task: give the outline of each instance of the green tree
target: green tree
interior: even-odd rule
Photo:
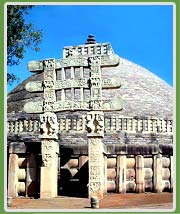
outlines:
[[[37,45],[41,42],[42,36],[42,30],[35,30],[34,27],[33,23],[27,23],[25,19],[25,15],[29,14],[29,13],[33,6],[21,5],[8,5],[7,8],[7,65],[10,66],[17,65],[21,62],[19,61],[24,58],[24,53],[26,52],[26,48],[30,48],[34,50],[35,51],[39,51],[40,49]],[[10,84],[19,78],[17,76],[13,74],[8,72],[7,75],[7,80],[8,84]]]

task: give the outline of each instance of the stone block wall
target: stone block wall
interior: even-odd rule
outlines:
[[[24,196],[31,197],[35,197],[37,194],[38,189],[37,185],[37,177],[36,172],[37,174],[36,162],[34,156],[34,154],[30,154],[26,156],[26,154],[13,154],[13,153],[9,155],[9,165],[8,192],[8,196],[13,197]]]

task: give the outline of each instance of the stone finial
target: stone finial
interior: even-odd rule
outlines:
[[[88,38],[86,43],[84,44],[96,44],[96,42],[94,37],[95,36],[91,34],[87,36],[89,37]]]

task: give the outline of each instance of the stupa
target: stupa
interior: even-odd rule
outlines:
[[[15,197],[22,196],[39,198],[50,198],[59,195],[81,196],[101,199],[106,193],[132,193],[173,191],[173,88],[154,74],[146,69],[115,54],[110,43],[97,43],[93,35],[89,35],[86,43],[82,45],[63,47],[63,59],[47,59],[29,62],[28,68],[33,74],[8,94],[7,103],[7,136],[8,158],[7,162],[8,168],[8,197]]]

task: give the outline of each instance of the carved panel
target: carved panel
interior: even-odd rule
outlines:
[[[41,145],[41,150],[42,154],[47,154],[51,153],[53,146],[52,148],[53,141],[49,140],[42,140]]]
[[[128,133],[136,133],[137,131],[137,119],[129,117],[130,118],[125,118],[118,116],[113,115],[111,116],[106,116],[104,120],[105,127],[106,131],[125,131]],[[18,120],[17,122],[13,121],[8,121],[7,124],[7,129],[8,133],[24,133],[32,131],[33,132],[39,132],[40,126],[40,122],[37,120],[26,120],[22,119],[24,120]],[[142,119],[143,127],[142,133],[157,133],[172,134],[172,121],[170,120],[156,119],[158,124],[158,126],[162,127],[162,129],[152,129],[152,127],[148,127],[148,123],[152,123],[152,119],[151,118],[147,119]],[[85,123],[86,123],[83,118],[78,116],[76,120],[72,118],[72,123],[74,124],[69,125],[69,127],[68,132],[69,130],[70,132],[71,128],[75,131],[85,131],[84,127],[83,129]],[[59,128],[57,128],[61,131],[65,131],[66,129],[66,122],[67,118],[65,117],[59,119]],[[125,123],[124,121],[128,122],[127,123],[127,131],[125,125],[121,126]],[[169,127],[167,130],[167,123]]]
[[[95,111],[91,111],[93,112],[88,112],[87,115],[87,126],[88,136],[103,136],[104,134],[104,116],[103,112]]]
[[[50,154],[42,154],[42,166],[47,167],[52,165],[52,155]]]
[[[55,80],[44,80],[43,85],[43,87],[47,89],[47,88],[50,89],[54,89],[55,84]]]
[[[64,80],[59,80],[55,81],[51,79],[52,80],[36,81],[28,82],[25,86],[26,90],[30,92],[43,91],[43,89],[47,89],[48,88],[58,90],[70,88],[84,88],[88,89],[89,87],[89,83],[88,85],[89,78],[77,78],[79,79],[70,80],[72,79]],[[117,88],[121,86],[121,85],[117,79],[113,78],[103,78],[101,82],[102,88]],[[91,78],[91,82],[93,83],[93,78]],[[96,83],[100,83],[100,78],[99,80],[98,78],[99,82]]]
[[[93,110],[97,110],[102,109],[103,102],[101,101],[103,100],[91,100],[90,103],[90,108]]]
[[[137,132],[150,133],[172,133],[172,120],[166,120],[155,118],[147,118],[143,119],[137,118],[125,117],[113,116],[114,115],[106,117],[105,118],[105,128],[108,132],[108,130],[115,131],[123,131],[135,133]],[[171,124],[169,127],[168,131],[167,129],[167,124]]]
[[[101,167],[103,166],[92,165],[94,166],[90,166],[90,170],[91,174],[90,172],[90,178],[91,182],[98,181],[100,180],[100,167]]]
[[[102,194],[101,193],[102,186],[101,182],[90,182],[90,192],[91,196],[96,195]]]
[[[102,43],[100,44],[92,44],[77,46],[64,47],[63,52],[63,58],[68,58],[73,56],[90,55],[109,55],[113,54],[113,51],[110,43]]]
[[[48,112],[44,112],[46,113],[40,115],[40,124],[41,122],[40,129],[40,133],[41,133],[40,137],[43,138],[50,138],[54,139],[53,138],[57,139],[58,127],[57,117],[55,113]]]
[[[52,89],[48,89],[50,90],[45,91],[44,96],[45,101],[47,102],[51,102],[52,100],[52,102],[56,100],[56,95],[54,90]]]
[[[71,57],[64,59],[56,60],[56,70],[58,67],[58,69],[67,67],[76,66],[81,66],[85,67],[88,66],[88,62],[87,57],[72,57],[70,58]]]
[[[64,59],[59,59],[55,60],[54,68],[57,69],[65,68],[66,67],[77,66],[88,67],[88,57],[86,56],[80,56],[78,57],[71,57]],[[53,62],[48,60],[45,60],[45,62],[43,61],[30,61],[28,64],[28,69],[33,72],[40,71],[41,71],[44,69],[52,69],[53,67]],[[120,60],[118,56],[118,55],[113,54],[107,55],[101,55],[101,66],[105,67],[106,66],[114,66],[118,65]]]
[[[103,193],[104,173],[104,167],[103,160],[104,162],[103,155],[103,143],[101,138],[95,138],[91,137],[89,138],[88,138],[89,156],[89,195],[92,196],[96,196],[101,197],[102,193]]]
[[[54,81],[55,79],[55,70],[51,70],[53,69],[49,70],[44,70],[44,80]]]
[[[49,70],[50,68],[50,70],[55,68],[55,59],[47,59],[43,61],[44,65],[44,69]]]

